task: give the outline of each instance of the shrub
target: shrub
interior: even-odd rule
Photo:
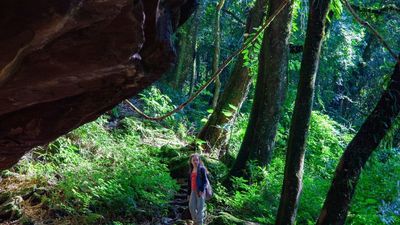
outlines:
[[[105,128],[106,118],[102,117],[96,121],[85,125],[65,136],[58,139],[49,145],[44,153],[41,161],[36,161],[21,164],[21,168],[33,175],[56,181],[51,195],[48,200],[51,207],[64,210],[72,215],[88,215],[92,213],[100,213],[109,218],[124,215],[128,216],[143,211],[152,216],[164,213],[168,202],[179,187],[170,176],[167,167],[157,158],[152,156],[155,147],[140,144],[140,134],[136,132],[120,131],[112,135]],[[126,124],[134,126],[135,122],[131,119],[127,119]],[[134,127],[123,127],[126,129],[134,130]]]

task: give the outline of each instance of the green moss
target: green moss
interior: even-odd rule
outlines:
[[[233,216],[232,215],[225,212],[221,212],[217,217],[213,219],[213,221],[208,225],[246,225],[246,221],[244,221]]]
[[[188,174],[189,168],[189,162],[188,157],[190,156],[183,155],[172,158],[169,162],[168,165],[170,172],[171,176],[174,178],[186,178]]]
[[[2,204],[11,198],[11,196],[12,196],[10,192],[0,192],[0,204]]]

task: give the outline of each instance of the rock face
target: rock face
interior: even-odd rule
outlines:
[[[77,127],[93,120],[126,98],[133,96],[159,78],[175,61],[176,55],[170,39],[174,30],[192,14],[197,0],[65,0],[61,1],[47,0],[1,0],[0,6],[0,169],[8,168],[17,162],[22,155],[33,147],[47,143]]]

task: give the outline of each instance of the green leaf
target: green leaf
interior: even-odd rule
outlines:
[[[369,199],[371,198],[367,199],[366,199],[365,203],[370,204],[375,204],[378,202],[374,199]]]
[[[223,110],[222,112],[226,117],[230,117],[234,114],[232,112],[225,110]]]
[[[230,107],[228,108],[232,108],[231,109],[236,111],[236,110],[239,108],[231,104],[227,105]]]

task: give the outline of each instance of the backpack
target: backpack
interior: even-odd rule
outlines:
[[[205,199],[208,200],[212,197],[213,193],[212,188],[207,176],[206,177],[206,182],[205,195]]]

